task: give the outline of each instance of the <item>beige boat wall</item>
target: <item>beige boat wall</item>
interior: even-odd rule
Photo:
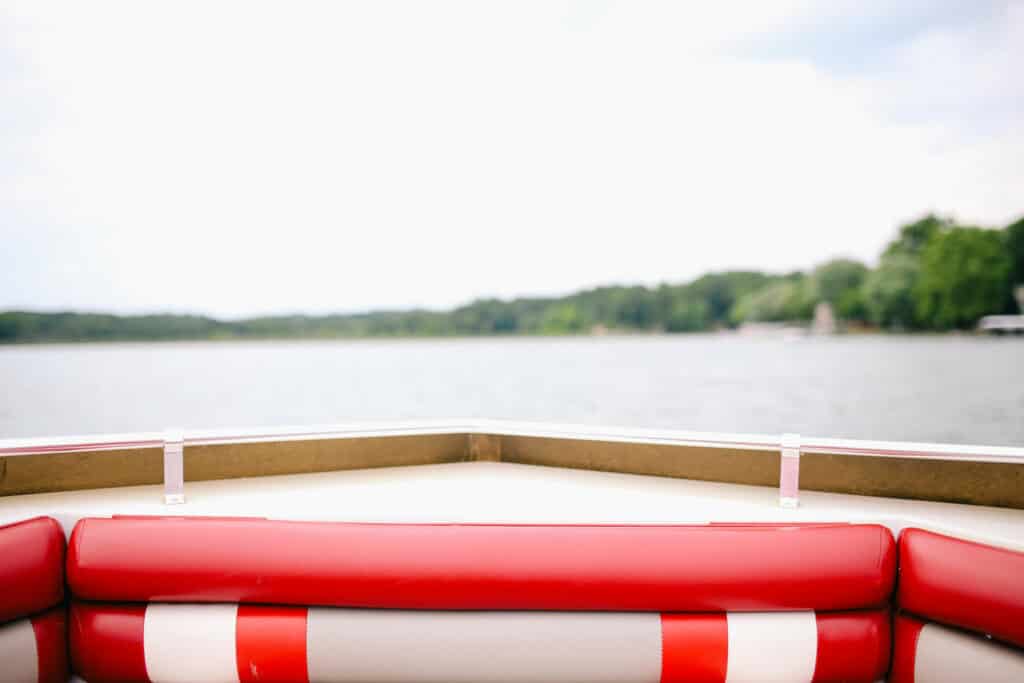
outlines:
[[[712,434],[483,422],[467,423],[329,428],[317,431],[286,430],[276,433],[223,435],[206,433],[184,438],[184,476],[185,482],[387,467],[479,461],[515,463],[772,487],[780,486],[780,437]],[[801,449],[799,485],[804,490],[983,505],[1024,509],[1024,449],[816,439],[806,439]],[[159,433],[115,438],[94,437],[0,441],[0,496],[36,493],[164,483],[164,446]]]

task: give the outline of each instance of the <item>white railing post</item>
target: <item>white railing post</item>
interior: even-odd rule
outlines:
[[[164,434],[163,455],[164,483],[164,503],[169,505],[174,504],[181,504],[185,502],[184,489],[184,469],[183,464],[184,436],[181,430],[167,429]]]
[[[799,505],[799,483],[801,443],[800,434],[783,434],[781,440],[780,475],[780,506],[793,509]]]

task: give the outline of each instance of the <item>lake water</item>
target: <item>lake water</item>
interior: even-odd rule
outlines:
[[[160,430],[169,426],[204,428],[336,423],[372,419],[479,417],[734,432],[794,432],[818,436],[1024,446],[1024,340],[1017,338],[861,336],[790,339],[713,335],[563,338],[505,338],[441,340],[177,343],[0,347],[0,437]]]

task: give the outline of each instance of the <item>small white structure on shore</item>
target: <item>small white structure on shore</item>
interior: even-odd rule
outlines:
[[[978,331],[1000,334],[1004,333],[1015,334],[1024,334],[1024,285],[1020,285],[1015,288],[1014,294],[1022,314],[1016,315],[991,315],[983,317],[978,324]]]
[[[813,321],[811,327],[811,334],[828,335],[835,334],[837,328],[836,319],[831,304],[827,302],[823,301],[815,305]]]
[[[978,327],[979,331],[994,333],[1017,333],[1024,334],[1024,315],[990,315],[982,318],[979,322]]]

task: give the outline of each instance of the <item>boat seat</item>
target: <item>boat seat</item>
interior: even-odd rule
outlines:
[[[953,681],[997,681],[1024,680],[1024,576],[1024,553],[956,538],[909,527],[901,533],[899,540],[899,572],[897,602],[900,611],[895,624],[894,660],[890,680],[896,683],[919,683]]]
[[[263,681],[397,682],[480,681],[652,683],[696,680],[877,681],[887,671],[891,639],[888,607],[895,580],[896,545],[891,533],[883,526],[838,524],[669,526],[361,524],[240,519],[119,517],[80,520],[71,537],[67,576],[74,595],[70,641],[75,668],[89,683]]]
[[[910,527],[901,533],[899,548],[899,590],[897,596],[900,608],[930,620],[986,634],[1024,648],[1024,553],[973,542]]]
[[[37,517],[0,528],[0,660],[0,683],[64,683],[69,676],[64,586],[65,535],[58,522],[50,517]]]
[[[887,527],[867,524],[559,525],[362,524],[234,518],[117,517],[80,519],[65,554],[64,533],[55,519],[37,518],[0,528],[0,683],[65,682],[71,669],[87,683],[357,682],[361,683],[498,682],[674,683],[678,681],[879,681],[887,675],[893,683],[1024,680],[1024,554],[913,528],[902,531],[897,545]],[[71,598],[70,615],[64,605],[65,568]]]

